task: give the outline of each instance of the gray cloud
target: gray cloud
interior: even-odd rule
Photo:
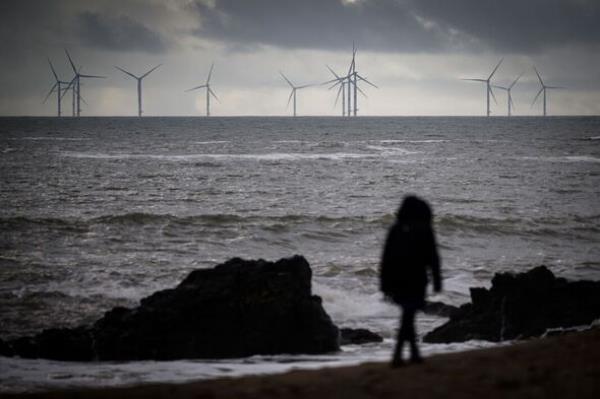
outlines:
[[[164,38],[158,33],[149,29],[149,28],[126,15],[113,16],[87,11],[78,14],[78,26],[81,39],[86,45],[105,50],[125,51],[136,50],[151,52],[162,52],[166,50],[167,44]]]
[[[600,3],[593,0],[509,0],[500,2],[495,0],[359,0],[352,2],[337,0],[257,0],[253,1],[215,0],[212,4],[197,0],[196,7],[201,19],[201,26],[195,33],[202,37],[235,43],[254,43],[295,48],[317,48],[332,49],[347,45],[352,39],[373,50],[407,52],[470,51],[491,50],[510,52],[536,51],[573,44],[600,44]]]

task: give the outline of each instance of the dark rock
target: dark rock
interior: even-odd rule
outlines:
[[[340,345],[348,345],[353,344],[360,345],[368,343],[378,342],[382,342],[383,338],[379,335],[369,330],[360,328],[358,329],[344,328],[340,328]]]
[[[131,360],[152,359],[161,360],[191,358],[222,358],[243,357],[258,354],[304,353],[315,354],[338,350],[338,330],[322,307],[320,298],[311,294],[311,268],[301,255],[275,262],[261,260],[249,261],[236,258],[214,268],[192,271],[176,288],[159,291],[141,300],[140,306],[133,309],[118,307],[108,312],[91,327],[46,330],[34,337],[21,338],[7,343],[18,356],[32,358],[38,357],[65,360]]]
[[[426,301],[423,311],[425,314],[434,315],[442,317],[451,317],[451,315],[455,313],[458,309],[456,306],[449,305],[441,302],[430,301]]]
[[[588,281],[578,281],[570,282],[562,278],[557,278],[544,265],[519,274],[498,273],[493,277],[491,289],[471,288],[471,303],[464,305],[451,314],[450,320],[445,324],[428,333],[424,338],[424,342],[437,343],[460,342],[471,340],[501,341],[506,340],[523,339],[542,335],[546,330],[553,328],[579,326],[591,324],[595,319],[600,318],[600,282]]]
[[[7,342],[1,339],[0,340],[0,356],[4,356],[9,357],[14,356],[14,352],[11,346],[9,346]]]

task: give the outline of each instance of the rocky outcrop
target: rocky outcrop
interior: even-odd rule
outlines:
[[[369,343],[378,343],[383,341],[383,337],[369,330],[360,328],[359,329],[345,328],[340,328],[340,345],[361,345]]]
[[[587,325],[600,317],[600,282],[590,281],[568,281],[562,278],[557,278],[544,265],[521,274],[499,273],[493,277],[491,289],[471,288],[471,303],[462,306],[456,311],[452,313],[448,322],[427,334],[424,338],[425,342],[438,343],[461,342],[471,340],[499,341],[529,338],[542,335],[547,329],[554,328]]]
[[[118,307],[108,312],[92,326],[72,329],[49,329],[37,335],[0,343],[0,351],[5,355],[16,355],[28,358],[45,358],[61,360],[131,360],[152,359],[161,360],[191,358],[224,358],[243,357],[258,354],[315,354],[339,350],[339,332],[321,305],[321,299],[311,293],[311,268],[301,255],[275,262],[261,260],[249,261],[236,258],[213,268],[193,271],[175,288],[159,291],[141,300],[140,306],[133,309]]]

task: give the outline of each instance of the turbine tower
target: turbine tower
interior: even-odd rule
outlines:
[[[216,95],[212,90],[210,86],[210,81],[212,74],[214,66],[214,63],[212,63],[209,72],[207,79],[205,84],[186,90],[186,92],[188,92],[196,90],[202,88],[206,88],[206,116],[209,117],[210,115],[210,98],[211,94],[217,101],[219,101],[218,97]]]
[[[512,114],[511,113],[511,106],[514,107],[514,103],[512,99],[512,96],[511,91],[514,86],[521,77],[524,74],[522,73],[507,87],[493,85],[493,87],[503,90],[507,92],[507,115],[509,118]]]
[[[356,65],[355,58],[357,50],[354,46],[353,42],[353,56],[351,64],[351,68],[352,72],[350,81],[354,87],[353,94],[354,105],[353,112],[353,116],[357,116],[358,106],[358,100],[357,92],[360,92],[366,99],[366,95],[358,86],[358,80],[363,81],[368,84],[375,88],[379,88],[377,86],[369,81],[364,77],[359,74],[356,70]]]
[[[474,81],[486,83],[486,87],[487,109],[487,114],[485,114],[489,117],[491,113],[490,110],[490,93],[493,98],[496,103],[497,103],[495,96],[492,90],[492,87],[490,83],[491,79],[499,67],[503,60],[504,59],[501,59],[488,77],[487,79],[461,79],[463,80]]]
[[[533,67],[539,80],[541,87],[534,99],[531,106],[533,107],[533,106],[542,92],[543,92],[543,116],[547,116],[547,103],[546,90],[549,89],[562,89],[565,87],[553,86],[549,86],[545,85],[538,70],[537,70],[534,65],[534,67]]]
[[[63,95],[63,91],[65,91],[68,89],[63,89],[62,85],[67,85],[70,83],[59,79],[57,74],[49,58],[48,57],[48,62],[55,79],[55,83],[54,84],[48,93],[43,102],[45,103],[53,92],[56,88],[57,93],[57,116],[60,117],[62,116],[62,111],[61,102]]]
[[[295,117],[297,116],[296,109],[297,111],[296,104],[296,92],[301,89],[313,86],[315,85],[309,84],[299,86],[295,86],[281,71],[279,73],[283,78],[289,85],[291,87],[291,91],[290,95],[288,99],[287,106],[289,106],[289,104],[293,96],[293,116]]]
[[[137,76],[117,66],[115,68],[137,80],[138,105],[138,117],[142,117],[142,80],[155,70],[163,64],[159,64],[141,76]]]
[[[67,50],[65,48],[65,52],[75,75],[69,84],[67,91],[74,84],[73,99],[74,103],[74,107],[76,110],[76,116],[79,117],[81,113],[81,92],[80,90],[81,86],[80,82],[81,78],[105,78],[104,76],[88,75],[81,74],[80,71],[81,68],[77,69]],[[76,100],[76,108],[75,105],[75,98]]]

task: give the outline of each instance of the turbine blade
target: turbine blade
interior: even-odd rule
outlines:
[[[524,73],[523,71],[511,84],[509,87],[509,89],[513,89],[512,88],[518,81],[522,76]]]
[[[207,87],[207,85],[205,84],[203,85],[197,86],[187,90],[184,91],[187,92],[188,92],[196,90],[202,88]]]
[[[479,79],[467,78],[463,78],[459,80],[472,81],[483,82],[487,82],[487,80],[483,79]]]
[[[496,85],[491,85],[491,87],[499,89],[508,91],[510,89],[508,88]]]
[[[542,87],[538,92],[533,101],[531,105],[532,108],[533,106],[537,100],[544,89],[544,87]]]
[[[332,79],[327,81],[326,81],[320,84],[321,85],[325,85],[336,82],[335,85],[339,84],[340,79]]]
[[[48,62],[52,71],[53,74],[57,82],[59,81],[59,79],[55,70],[49,58],[48,57]]]
[[[290,87],[294,88],[294,86],[288,78],[280,71],[279,72],[280,74],[284,79],[290,86]]]
[[[295,88],[297,89],[301,89],[309,87],[316,86],[313,84],[305,84],[307,85],[302,85]]]
[[[340,76],[335,73],[332,69],[332,68],[329,67],[329,65],[326,65],[326,66],[329,70],[335,77],[336,79],[340,79]]]
[[[206,84],[209,84],[213,70],[214,66],[214,61],[211,65],[208,76],[206,82]]]
[[[496,105],[497,104],[498,104],[497,100],[493,91],[490,85],[489,90]]]
[[[213,89],[208,88],[210,94],[220,103],[220,101],[218,97],[216,95],[212,90]]]
[[[358,74],[357,73],[357,77],[361,80],[370,85],[376,88],[377,88],[379,87],[369,81],[365,78]]]
[[[291,90],[290,95],[287,102],[286,109],[288,108],[293,95],[295,91],[295,88],[291,88],[293,89]]]
[[[68,52],[65,47],[65,52],[68,58],[70,64],[72,68],[74,73],[77,74],[78,74],[77,68],[76,68],[74,63],[71,58],[69,52]]]
[[[58,84],[58,82],[56,82],[52,87],[46,96],[43,101],[43,103],[44,105],[50,96],[54,91],[54,90]]]
[[[141,76],[140,79],[143,79],[144,78],[161,66],[163,64],[159,64]]]
[[[330,90],[334,88],[338,85],[343,85],[343,81],[337,81],[337,82],[333,84],[333,85],[328,88],[328,90]]]
[[[487,80],[489,81],[495,73],[499,67],[502,62],[503,62],[503,58],[501,58],[501,59],[496,66],[492,72],[489,76]]]
[[[542,79],[538,71],[534,65],[533,67],[534,71],[535,71],[537,76],[539,80],[541,85],[544,86],[543,80]]]
[[[117,66],[114,66],[115,68],[128,75],[136,79],[140,79],[137,76]]]
[[[356,86],[358,92],[360,92],[366,99],[367,97],[367,95],[359,88],[361,87]]]
[[[91,75],[79,75],[79,77],[84,78],[106,78],[105,76]]]
[[[338,90],[334,104],[334,109],[337,104],[340,96],[340,95],[342,91],[343,86],[341,84]]]
[[[510,96],[510,102],[513,109],[516,109],[516,107],[512,98],[512,96]]]

